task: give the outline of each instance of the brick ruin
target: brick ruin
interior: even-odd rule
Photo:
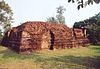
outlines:
[[[26,22],[19,26],[15,27],[10,30],[6,32],[2,40],[1,45],[2,45],[11,49],[19,53],[22,52],[32,52],[37,50],[46,49],[51,49],[49,50],[57,49],[61,49],[70,48],[82,46],[86,46],[87,42],[88,44],[88,39],[85,37],[83,32],[82,29],[72,29],[66,26],[67,25],[53,23],[41,22],[35,21],[37,22],[33,21],[35,22]]]

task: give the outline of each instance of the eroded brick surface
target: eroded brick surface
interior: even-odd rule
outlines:
[[[21,25],[13,28],[5,33],[5,35],[1,43],[2,45],[7,47],[17,52],[32,52],[38,50],[45,49],[45,48],[53,50],[54,48],[59,49],[59,48],[63,49],[68,48],[77,47],[81,45],[84,46],[88,43],[88,39],[82,35],[85,35],[83,34],[81,29],[74,29],[74,33],[73,30],[65,25],[61,24],[50,23],[44,22],[26,22]]]

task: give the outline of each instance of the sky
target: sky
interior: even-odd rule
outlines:
[[[74,3],[68,3],[67,0],[5,0],[7,4],[8,3],[9,4],[14,14],[13,15],[14,20],[12,21],[15,22],[11,25],[14,27],[19,25],[27,21],[46,21],[47,18],[53,16],[55,17],[56,15],[56,8],[60,6],[65,6],[63,7],[67,9],[66,10],[64,14],[65,18],[66,24],[68,27],[72,27],[74,23],[88,18],[91,17],[100,12],[100,4],[95,4],[95,3],[92,5],[86,7],[79,10],[77,10],[77,5],[76,3],[72,4]]]

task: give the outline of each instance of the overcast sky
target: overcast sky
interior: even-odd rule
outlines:
[[[46,21],[46,17],[47,18],[51,16],[54,16],[55,18],[56,14],[56,8],[59,6],[63,6],[67,9],[66,10],[64,14],[66,21],[66,25],[70,27],[72,27],[73,24],[78,21],[83,20],[95,15],[96,14],[100,12],[100,4],[95,4],[94,2],[94,5],[87,6],[86,8],[80,9],[78,12],[77,8],[77,4],[75,4],[67,3],[67,0],[5,0],[10,6],[12,9],[14,14],[13,19],[14,17],[14,21],[13,26],[18,26],[18,25],[27,21]]]

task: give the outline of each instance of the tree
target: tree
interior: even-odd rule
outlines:
[[[99,13],[94,16],[88,19],[82,21],[76,22],[74,23],[73,27],[76,28],[81,28],[82,27],[87,28],[87,33],[89,40],[90,38],[90,42],[92,42],[94,44],[98,43],[99,41],[100,43],[100,13]]]
[[[77,9],[79,10],[81,8],[86,7],[86,6],[91,4],[92,6],[94,2],[97,4],[99,4],[100,2],[100,0],[86,0],[88,1],[82,0],[68,0],[68,2],[77,3],[78,5]],[[84,3],[84,1],[85,1],[85,2]]]
[[[12,18],[13,13],[12,12],[11,8],[7,3],[6,4],[4,0],[1,0],[0,3],[0,24],[3,28],[5,32],[9,29],[11,28]]]
[[[57,22],[56,18],[52,17],[48,17],[50,18],[47,18],[47,22],[56,23],[57,23]]]
[[[58,6],[60,7],[57,7],[57,13],[56,17],[51,17],[47,18],[47,22],[56,23],[65,24],[65,16],[64,18],[63,14],[66,9],[62,6]]]
[[[60,7],[57,7],[57,13],[56,17],[58,21],[58,23],[65,24],[65,16],[64,18],[63,14],[66,9],[62,6],[58,6]]]

